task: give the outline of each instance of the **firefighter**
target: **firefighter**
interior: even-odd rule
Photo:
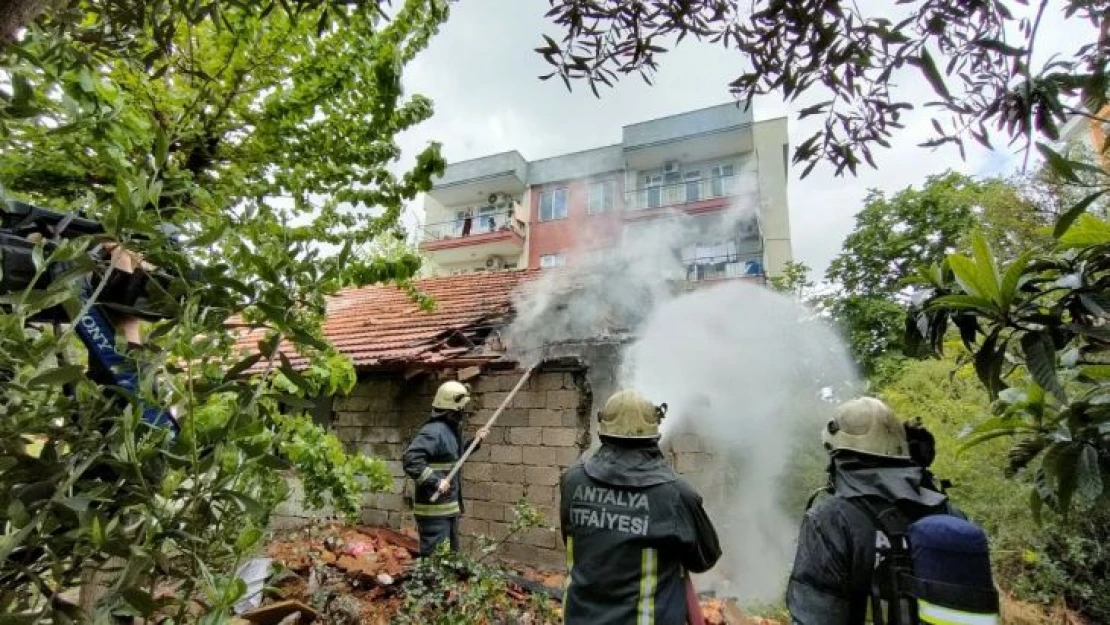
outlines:
[[[565,623],[594,625],[644,623],[659,625],[681,625],[687,623],[687,574],[708,571],[722,555],[717,536],[698,493],[669,467],[658,445],[660,423],[667,407],[654,405],[634,391],[621,391],[609,398],[598,416],[601,445],[592,456],[567,470],[560,483],[561,530],[565,544],[568,576],[564,609]]]
[[[468,388],[459,382],[449,381],[440,386],[433,400],[431,417],[410,443],[403,455],[403,470],[415,481],[414,512],[420,535],[420,556],[425,557],[433,553],[441,542],[448,541],[452,552],[458,550],[458,519],[463,510],[460,471],[449,481],[446,476],[471,442],[462,440],[461,427],[471,398]],[[485,427],[476,432],[476,440],[480,442],[489,433]],[[433,503],[432,498],[437,492],[439,497]]]
[[[942,493],[929,488],[925,468],[913,460],[904,425],[886,404],[875,398],[865,397],[844,402],[823,430],[822,439],[830,458],[829,496],[807,511],[802,523],[794,565],[787,588],[786,603],[795,625],[854,625],[870,622],[873,583],[879,561],[876,547],[885,544],[875,521],[887,517],[891,509],[902,518],[913,520],[935,514],[949,514],[963,518]]]

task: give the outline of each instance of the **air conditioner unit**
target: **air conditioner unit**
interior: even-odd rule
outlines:
[[[497,202],[500,194],[493,193],[488,196],[487,200],[487,204],[491,205],[495,205]]]
[[[675,173],[679,172],[679,166],[677,161],[669,161],[664,164],[664,173],[668,174]]]
[[[485,265],[487,269],[495,270],[503,268],[505,263],[503,257],[495,255],[492,255],[486,258]]]

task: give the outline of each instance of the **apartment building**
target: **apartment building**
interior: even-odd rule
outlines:
[[[443,275],[511,269],[555,267],[577,262],[596,261],[668,220],[680,220],[685,233],[672,249],[659,249],[659,253],[676,253],[685,269],[685,279],[761,278],[776,274],[791,258],[787,187],[789,156],[786,118],[754,122],[751,108],[730,103],[623,126],[619,143],[532,161],[513,151],[450,164],[425,198],[425,221],[419,246],[427,257],[429,274]]]

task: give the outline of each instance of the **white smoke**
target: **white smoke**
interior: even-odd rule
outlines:
[[[705,453],[692,456],[705,466],[684,467],[701,494],[721,540],[724,556],[712,572],[698,581],[699,588],[747,600],[779,599],[790,569],[806,477],[820,479],[819,428],[829,417],[828,393],[847,394],[854,382],[854,367],[835,331],[808,314],[792,300],[758,285],[732,282],[681,296],[660,306],[638,333],[639,337],[626,353],[622,374],[623,385],[643,392],[654,401],[669,403],[668,417],[664,420],[662,448],[686,451],[692,448],[676,444],[679,437],[693,438]]]
[[[693,434],[711,452],[696,456],[706,466],[676,468],[692,476],[721,539],[724,556],[712,573],[698,580],[699,588],[744,599],[777,600],[788,575],[804,495],[792,501],[783,494],[800,489],[799,472],[807,471],[811,483],[820,481],[820,459],[807,464],[798,460],[822,454],[816,436],[830,409],[823,396],[854,383],[854,368],[837,334],[794,302],[759,285],[733,280],[691,288],[680,250],[734,233],[758,214],[758,205],[739,203],[718,216],[694,218],[679,212],[626,228],[608,256],[580,261],[562,269],[549,271],[522,291],[515,303],[517,317],[505,333],[512,355],[525,366],[544,358],[557,343],[626,343],[618,383],[671,407],[664,425],[664,450],[677,433]],[[607,398],[595,387],[594,410]],[[598,234],[584,233],[583,242]]]

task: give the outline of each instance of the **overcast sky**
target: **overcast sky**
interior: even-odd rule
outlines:
[[[537,77],[549,67],[533,49],[541,45],[541,34],[560,35],[542,16],[549,7],[547,0],[462,0],[452,5],[451,17],[428,48],[407,68],[406,88],[434,99],[436,116],[400,139],[408,158],[430,140],[441,141],[448,163],[514,149],[530,160],[619,142],[621,126],[733,100],[726,87],[738,68],[736,53],[689,40],[663,57],[654,86],[645,85],[638,77],[628,77],[597,100],[583,82],[570,94],[560,80],[540,81]],[[806,180],[799,180],[800,168],[791,170],[789,196],[794,257],[812,266],[819,277],[850,231],[868,188],[891,192],[920,183],[929,175],[951,169],[978,176],[1013,172],[1023,159],[1011,150],[989,152],[970,140],[965,162],[954,147],[932,150],[916,147],[932,129],[927,114],[917,110],[907,117],[907,129],[895,137],[894,148],[875,153],[879,170],[861,169],[858,177],[834,178],[831,169],[820,165]],[[1086,25],[1065,22],[1053,2],[1045,16],[1038,44],[1039,57],[1074,48],[1078,36],[1092,42]],[[782,101],[769,96],[755,102],[756,120],[788,115],[792,147],[810,135],[820,120],[798,122]],[[902,92],[922,101],[932,99],[930,90],[913,73],[902,78]],[[417,201],[405,221],[411,225],[422,212]],[[886,0],[860,0],[865,10],[877,3],[887,6]],[[822,100],[817,93],[810,101]]]

